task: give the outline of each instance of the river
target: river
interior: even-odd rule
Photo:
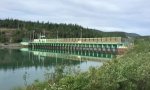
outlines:
[[[27,85],[31,84],[36,80],[42,81],[46,79],[46,73],[50,72],[51,73],[55,72],[55,68],[59,66],[65,66],[64,68],[64,72],[67,72],[68,68],[67,70],[68,67],[72,69],[73,70],[87,71],[89,68],[90,67],[98,67],[103,65],[103,63],[111,59],[114,56],[111,54],[104,54],[96,52],[73,52],[61,51],[35,50],[34,51],[28,50],[27,48],[25,49],[0,49],[0,90],[11,90],[17,87],[24,87]]]

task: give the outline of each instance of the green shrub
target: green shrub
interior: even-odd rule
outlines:
[[[115,59],[106,63],[101,67],[97,68],[90,68],[89,71],[75,74],[65,75],[62,76],[62,75],[54,82],[50,84],[49,82],[45,83],[41,83],[37,85],[36,86],[35,84],[36,88],[41,88],[35,90],[44,90],[44,88],[48,88],[45,90],[150,90],[150,39],[142,39],[144,38],[136,40],[134,48],[129,50],[123,57]],[[62,70],[57,70],[60,71]],[[32,89],[27,89],[30,90]]]

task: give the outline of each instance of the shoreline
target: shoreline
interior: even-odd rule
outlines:
[[[0,43],[0,49],[19,49],[25,47],[27,46],[24,46],[19,43]]]

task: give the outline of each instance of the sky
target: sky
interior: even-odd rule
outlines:
[[[40,21],[58,23],[65,23],[70,24],[68,23],[76,24],[80,25],[86,28],[88,27],[89,28],[96,29],[104,31],[123,31],[131,33],[136,33],[142,35],[150,35],[150,30],[149,32],[150,26],[150,0],[0,0],[0,19],[11,18],[23,20]]]

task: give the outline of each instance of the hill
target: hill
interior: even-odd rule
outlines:
[[[48,38],[78,38],[82,37],[83,38],[88,38],[105,37],[126,37],[126,34],[123,32],[104,32],[99,30],[93,29],[85,28],[79,25],[75,24],[64,24],[60,23],[60,24],[48,22],[42,22],[36,21],[38,22],[29,21],[25,21],[14,19],[0,19],[0,42],[4,43],[9,42],[13,43],[20,42],[23,40],[30,40],[34,38],[38,38],[41,35],[45,35],[47,39]]]
[[[140,37],[140,35],[135,33],[126,33],[127,36],[132,37]]]

